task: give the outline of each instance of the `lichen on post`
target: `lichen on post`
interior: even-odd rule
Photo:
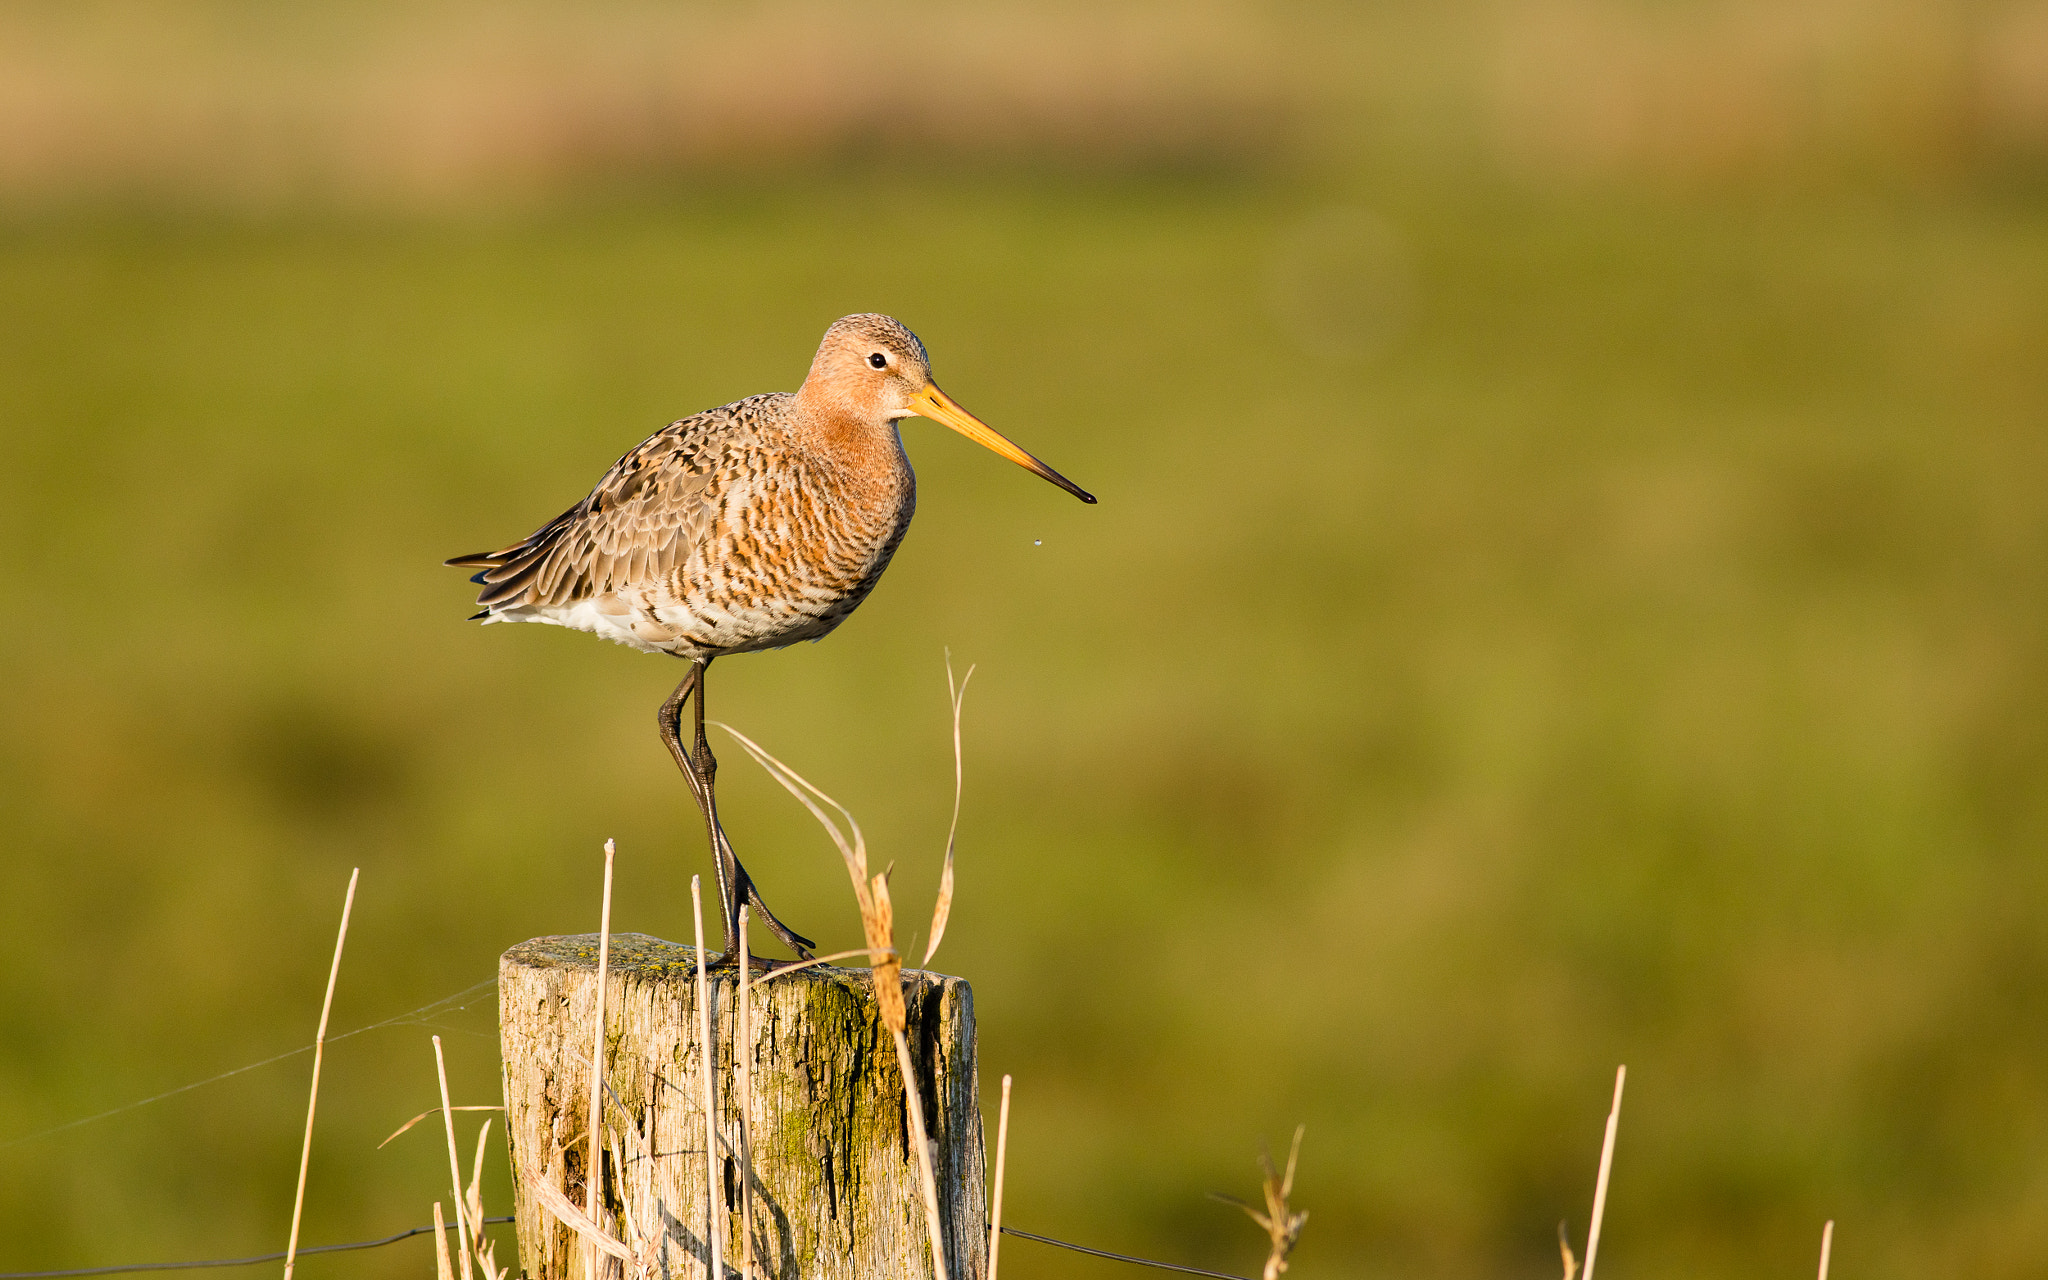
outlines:
[[[751,982],[753,1253],[758,1274],[778,1280],[891,1280],[934,1275],[903,1083],[868,971],[820,966]],[[605,1123],[613,1130],[632,1124],[644,1140],[598,1144],[632,1162],[651,1151],[652,1169],[617,1170],[602,1156],[599,1221],[623,1240],[622,1213],[659,1226],[657,1276],[696,1280],[709,1272],[707,1180],[693,949],[644,935],[613,935],[606,992]],[[597,935],[537,938],[504,953],[499,986],[505,1090],[521,1267],[534,1280],[594,1280],[569,1230],[540,1206],[529,1181],[541,1178],[583,1204]],[[912,970],[903,974],[911,1053],[938,1175],[946,1273],[954,1280],[980,1280],[986,1265],[984,1170],[971,990],[963,979]],[[711,974],[714,1118],[722,1143],[711,1172],[723,1185],[725,1240],[740,1239],[739,1105],[733,1068],[737,974]],[[741,1252],[728,1243],[725,1263],[732,1268]]]

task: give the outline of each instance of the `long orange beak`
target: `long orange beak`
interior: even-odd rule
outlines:
[[[936,383],[928,383],[924,389],[910,397],[909,403],[919,415],[934,419],[1069,492],[1087,504],[1097,503],[1095,498],[968,412],[940,390]]]

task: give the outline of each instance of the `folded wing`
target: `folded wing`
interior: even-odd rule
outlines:
[[[447,565],[478,569],[471,580],[484,587],[478,598],[484,617],[516,608],[560,606],[629,587],[668,580],[709,530],[714,509],[714,472],[706,447],[715,425],[707,414],[673,424],[621,458],[587,497],[523,540],[499,551],[451,558]]]

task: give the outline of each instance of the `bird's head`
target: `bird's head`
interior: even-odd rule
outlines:
[[[913,415],[932,418],[1092,504],[1096,499],[965,410],[944,393],[933,380],[924,346],[914,333],[890,316],[869,313],[843,317],[828,328],[799,395],[807,404],[831,414],[871,423],[893,422]]]

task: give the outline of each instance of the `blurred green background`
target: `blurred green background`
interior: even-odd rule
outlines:
[[[943,653],[972,664],[956,914],[938,963],[976,984],[984,1091],[1016,1075],[1008,1220],[1100,1246],[1243,1272],[1263,1254],[1257,1230],[1204,1192],[1252,1193],[1257,1149],[1306,1122],[1297,1276],[1553,1276],[1557,1221],[1582,1238],[1614,1064],[1632,1068],[1601,1258],[1615,1277],[1805,1275],[1832,1216],[1838,1276],[2039,1276],[2048,1241],[2048,5],[1579,0],[1419,7],[1299,4],[390,4],[350,0],[314,12],[250,3],[9,5],[0,29],[0,579],[13,619],[0,633],[0,1270],[239,1255],[283,1247],[304,1107],[303,1056],[55,1134],[47,1129],[310,1042],[348,868],[364,869],[333,1025],[370,1025],[489,979],[505,945],[595,927],[603,839],[620,845],[616,927],[682,938],[703,837],[651,721],[680,668],[559,629],[464,626],[472,589],[440,559],[515,539],[575,500],[618,454],[673,417],[797,381],[832,317],[881,309],[919,331],[949,392],[1103,498],[1089,509],[929,423],[906,423],[922,510],[882,588],[827,644],[721,663],[711,706],[857,811],[912,923],[931,900],[951,797]],[[426,1222],[446,1161],[428,1129],[375,1144],[434,1098],[430,1030],[447,1039],[458,1102],[497,1092],[489,991],[456,1010],[338,1042],[328,1055],[304,1238],[355,1240]],[[834,948],[859,939],[841,866],[808,818],[728,745],[720,781],[736,842],[784,915]],[[427,1274],[419,1242],[301,1262],[312,1279]],[[1004,1275],[1114,1277],[1122,1268],[1013,1241]]]

